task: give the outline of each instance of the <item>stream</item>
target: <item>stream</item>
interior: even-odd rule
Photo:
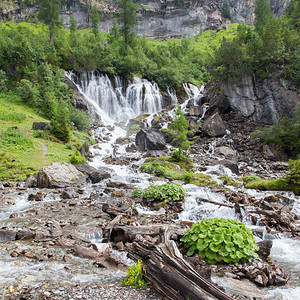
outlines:
[[[156,85],[144,80],[134,79],[130,84],[127,91],[122,91],[123,87],[120,78],[115,78],[114,85],[106,75],[84,77],[76,82],[80,91],[91,101],[100,106],[99,112],[105,125],[94,130],[94,137],[100,142],[90,149],[91,158],[90,165],[96,168],[107,168],[113,171],[110,180],[106,179],[97,184],[90,184],[81,190],[75,203],[68,202],[60,196],[62,191],[42,189],[43,197],[42,201],[29,201],[27,196],[40,190],[32,188],[26,188],[21,185],[10,189],[0,185],[0,228],[11,227],[39,229],[41,243],[30,240],[26,241],[2,242],[0,249],[0,294],[4,300],[10,287],[20,291],[27,287],[45,290],[50,286],[59,293],[60,287],[66,285],[82,284],[92,286],[100,283],[107,286],[124,278],[126,274],[126,269],[113,271],[95,266],[89,258],[81,258],[56,246],[52,240],[43,235],[42,225],[53,229],[58,224],[59,230],[66,230],[91,240],[95,244],[102,242],[102,233],[98,225],[108,220],[98,219],[96,215],[102,204],[108,201],[111,195],[106,189],[108,181],[121,183],[137,188],[145,188],[154,183],[161,184],[169,181],[142,172],[139,168],[146,158],[138,151],[129,152],[125,149],[128,145],[116,144],[116,140],[127,135],[125,128],[117,125],[119,121],[124,121],[144,113],[150,114],[150,118],[162,109],[162,100]],[[289,300],[298,299],[300,292],[300,240],[285,234],[266,232],[265,227],[253,224],[247,215],[238,216],[233,208],[221,206],[198,200],[205,199],[224,204],[231,204],[222,192],[217,192],[208,187],[201,187],[191,184],[183,184],[187,194],[182,212],[178,214],[176,222],[181,220],[194,222],[200,219],[219,217],[240,220],[255,231],[260,233],[255,240],[269,239],[273,240],[271,257],[277,261],[290,279],[285,286],[259,288],[251,283],[226,277],[212,277],[213,281],[224,287],[228,294],[242,294],[263,299]],[[202,91],[191,85],[185,85],[187,97],[197,103]],[[250,195],[258,200],[274,193],[242,189],[243,193]],[[280,193],[295,200],[293,211],[300,220],[300,199],[291,193]],[[153,212],[137,203],[133,203],[140,215],[157,214],[157,211]],[[126,257],[126,253],[113,250],[113,253],[127,264],[133,264]],[[220,172],[235,177],[225,166]],[[227,190],[237,191],[241,189],[228,185]],[[214,176],[215,171],[208,167],[206,172]],[[129,143],[134,143],[134,134],[129,137]],[[177,98],[170,92],[173,105]],[[202,155],[213,155],[213,140],[210,153]],[[107,99],[115,104],[110,105]],[[182,104],[183,110],[187,104]],[[23,257],[20,253],[27,253]]]

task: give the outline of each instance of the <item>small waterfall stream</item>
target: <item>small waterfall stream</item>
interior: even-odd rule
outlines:
[[[152,175],[142,173],[136,168],[132,168],[130,164],[124,165],[105,163],[107,157],[118,158],[125,157],[134,160],[136,167],[142,164],[141,154],[137,152],[133,153],[126,152],[124,146],[115,144],[117,138],[126,137],[126,131],[115,124],[145,113],[153,114],[162,110],[162,96],[157,85],[144,79],[134,78],[125,88],[120,77],[116,76],[112,81],[107,75],[94,72],[88,76],[84,73],[80,79],[73,74],[67,75],[76,82],[80,90],[93,105],[105,124],[111,125],[100,127],[93,132],[101,142],[91,149],[94,158],[90,164],[96,168],[107,167],[114,171],[111,180],[132,185],[136,188],[147,188],[151,183]],[[200,187],[190,184],[184,184],[183,186],[187,192],[184,209],[179,215],[178,220],[196,221],[203,218],[217,217],[237,219],[234,209],[227,207],[220,207],[214,204],[200,201],[206,199],[229,205],[223,193],[217,193],[206,187]],[[55,263],[43,263],[22,267],[14,265],[12,257],[6,261],[0,262],[0,283],[5,284],[7,276],[25,278],[24,281],[35,276],[46,277],[50,275],[63,282],[68,275],[63,264]],[[300,272],[300,258],[298,254],[300,245],[299,239],[288,239],[283,236],[273,236],[274,244],[271,255],[280,262],[293,278],[299,278]],[[264,289],[262,299],[276,299],[291,300],[296,299],[300,291],[300,283],[294,279],[289,285],[279,288]],[[87,259],[74,258],[82,270],[82,274],[71,277],[71,281],[88,282],[96,282],[108,276],[107,272],[96,274],[88,274],[84,266],[90,264]],[[0,221],[7,221],[10,212],[19,212],[22,216],[22,211],[28,209],[32,206],[24,197],[18,196],[17,205],[12,205],[8,210],[0,210]],[[183,110],[190,100],[196,106],[202,94],[202,90],[190,84],[185,84],[187,99],[182,105]],[[95,229],[95,233],[89,236],[94,242],[100,242],[102,238],[101,232]],[[151,212],[136,203],[139,214],[159,214],[159,212]],[[87,192],[91,193],[93,189],[106,187],[106,180],[96,185],[88,187]],[[230,291],[235,290],[233,284],[221,280],[220,284]],[[295,199],[295,211],[300,219],[299,199],[293,195],[289,195]],[[266,193],[246,190],[258,199],[264,197]],[[173,104],[178,103],[175,91],[169,91]],[[116,272],[112,275],[111,280],[124,276],[123,272]],[[48,201],[58,201],[57,195],[50,195]],[[214,146],[212,145],[209,152],[202,155],[214,155]],[[224,169],[223,172],[230,175],[230,169]],[[166,181],[163,179],[155,184],[160,184]],[[256,296],[256,291],[252,291],[252,297]],[[41,270],[45,270],[42,274],[36,275]],[[247,219],[242,220],[247,223]],[[203,118],[205,113],[204,109]]]
[[[129,81],[126,87],[120,76],[115,76],[111,80],[106,74],[102,74],[98,72],[93,72],[89,73],[84,73],[79,77],[72,73],[68,75],[80,88],[83,94],[93,101],[115,122],[122,122],[143,114],[149,114],[158,112],[162,110],[162,97],[158,85],[147,80],[136,77]]]

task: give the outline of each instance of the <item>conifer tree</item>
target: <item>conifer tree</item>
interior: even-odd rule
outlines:
[[[134,26],[138,24],[137,20],[136,19],[136,15],[137,5],[136,5],[130,0],[119,0],[118,4],[121,9],[121,11],[119,14],[119,18],[122,24],[121,30],[120,31],[123,37],[124,37],[125,53],[127,53],[128,47],[132,44],[133,36],[132,29],[133,31]]]
[[[40,9],[38,15],[39,20],[40,20],[47,25],[48,25],[49,31],[49,36],[50,44],[53,44],[55,28],[60,24],[59,18],[60,14],[59,10],[60,6],[61,0],[36,0],[36,2],[40,7]]]
[[[183,112],[178,105],[176,112],[175,110],[175,118],[173,119],[173,123],[170,124],[170,129],[174,131],[173,139],[175,140],[177,151],[174,152],[172,156],[174,160],[178,161],[182,161],[187,156],[184,156],[184,151],[186,151],[190,149],[190,143],[187,139],[188,128],[189,124],[188,120],[186,119]]]
[[[95,38],[98,34],[98,26],[100,19],[99,20],[99,15],[97,7],[94,5],[91,10],[91,14],[92,28],[93,32],[95,36]]]

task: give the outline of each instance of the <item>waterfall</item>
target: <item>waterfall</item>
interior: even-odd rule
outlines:
[[[120,76],[115,76],[111,80],[106,74],[102,74],[98,72],[92,72],[90,73],[83,73],[81,77],[79,78],[72,74],[71,79],[77,83],[83,94],[95,103],[115,122],[122,122],[142,114],[149,114],[156,113],[162,110],[162,96],[158,86],[156,83],[152,83],[147,80],[136,77],[129,81],[126,87]]]
[[[204,85],[201,86],[201,88],[199,88],[196,86],[192,84],[188,83],[184,83],[183,86],[188,98],[187,100],[193,100],[193,105],[195,105],[195,106],[200,104],[199,101],[203,94]]]

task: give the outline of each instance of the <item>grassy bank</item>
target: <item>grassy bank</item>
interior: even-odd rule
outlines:
[[[73,131],[70,143],[64,144],[45,139],[45,137],[34,137],[39,135],[43,136],[43,134],[38,134],[32,127],[33,122],[50,122],[46,119],[41,117],[31,108],[25,104],[20,97],[11,93],[1,93],[0,96],[0,181],[7,180],[25,180],[27,176],[35,172],[42,167],[58,161],[61,162],[68,161],[70,157],[74,152],[76,146],[78,147],[90,138],[86,133]],[[51,136],[49,138],[55,140]]]

